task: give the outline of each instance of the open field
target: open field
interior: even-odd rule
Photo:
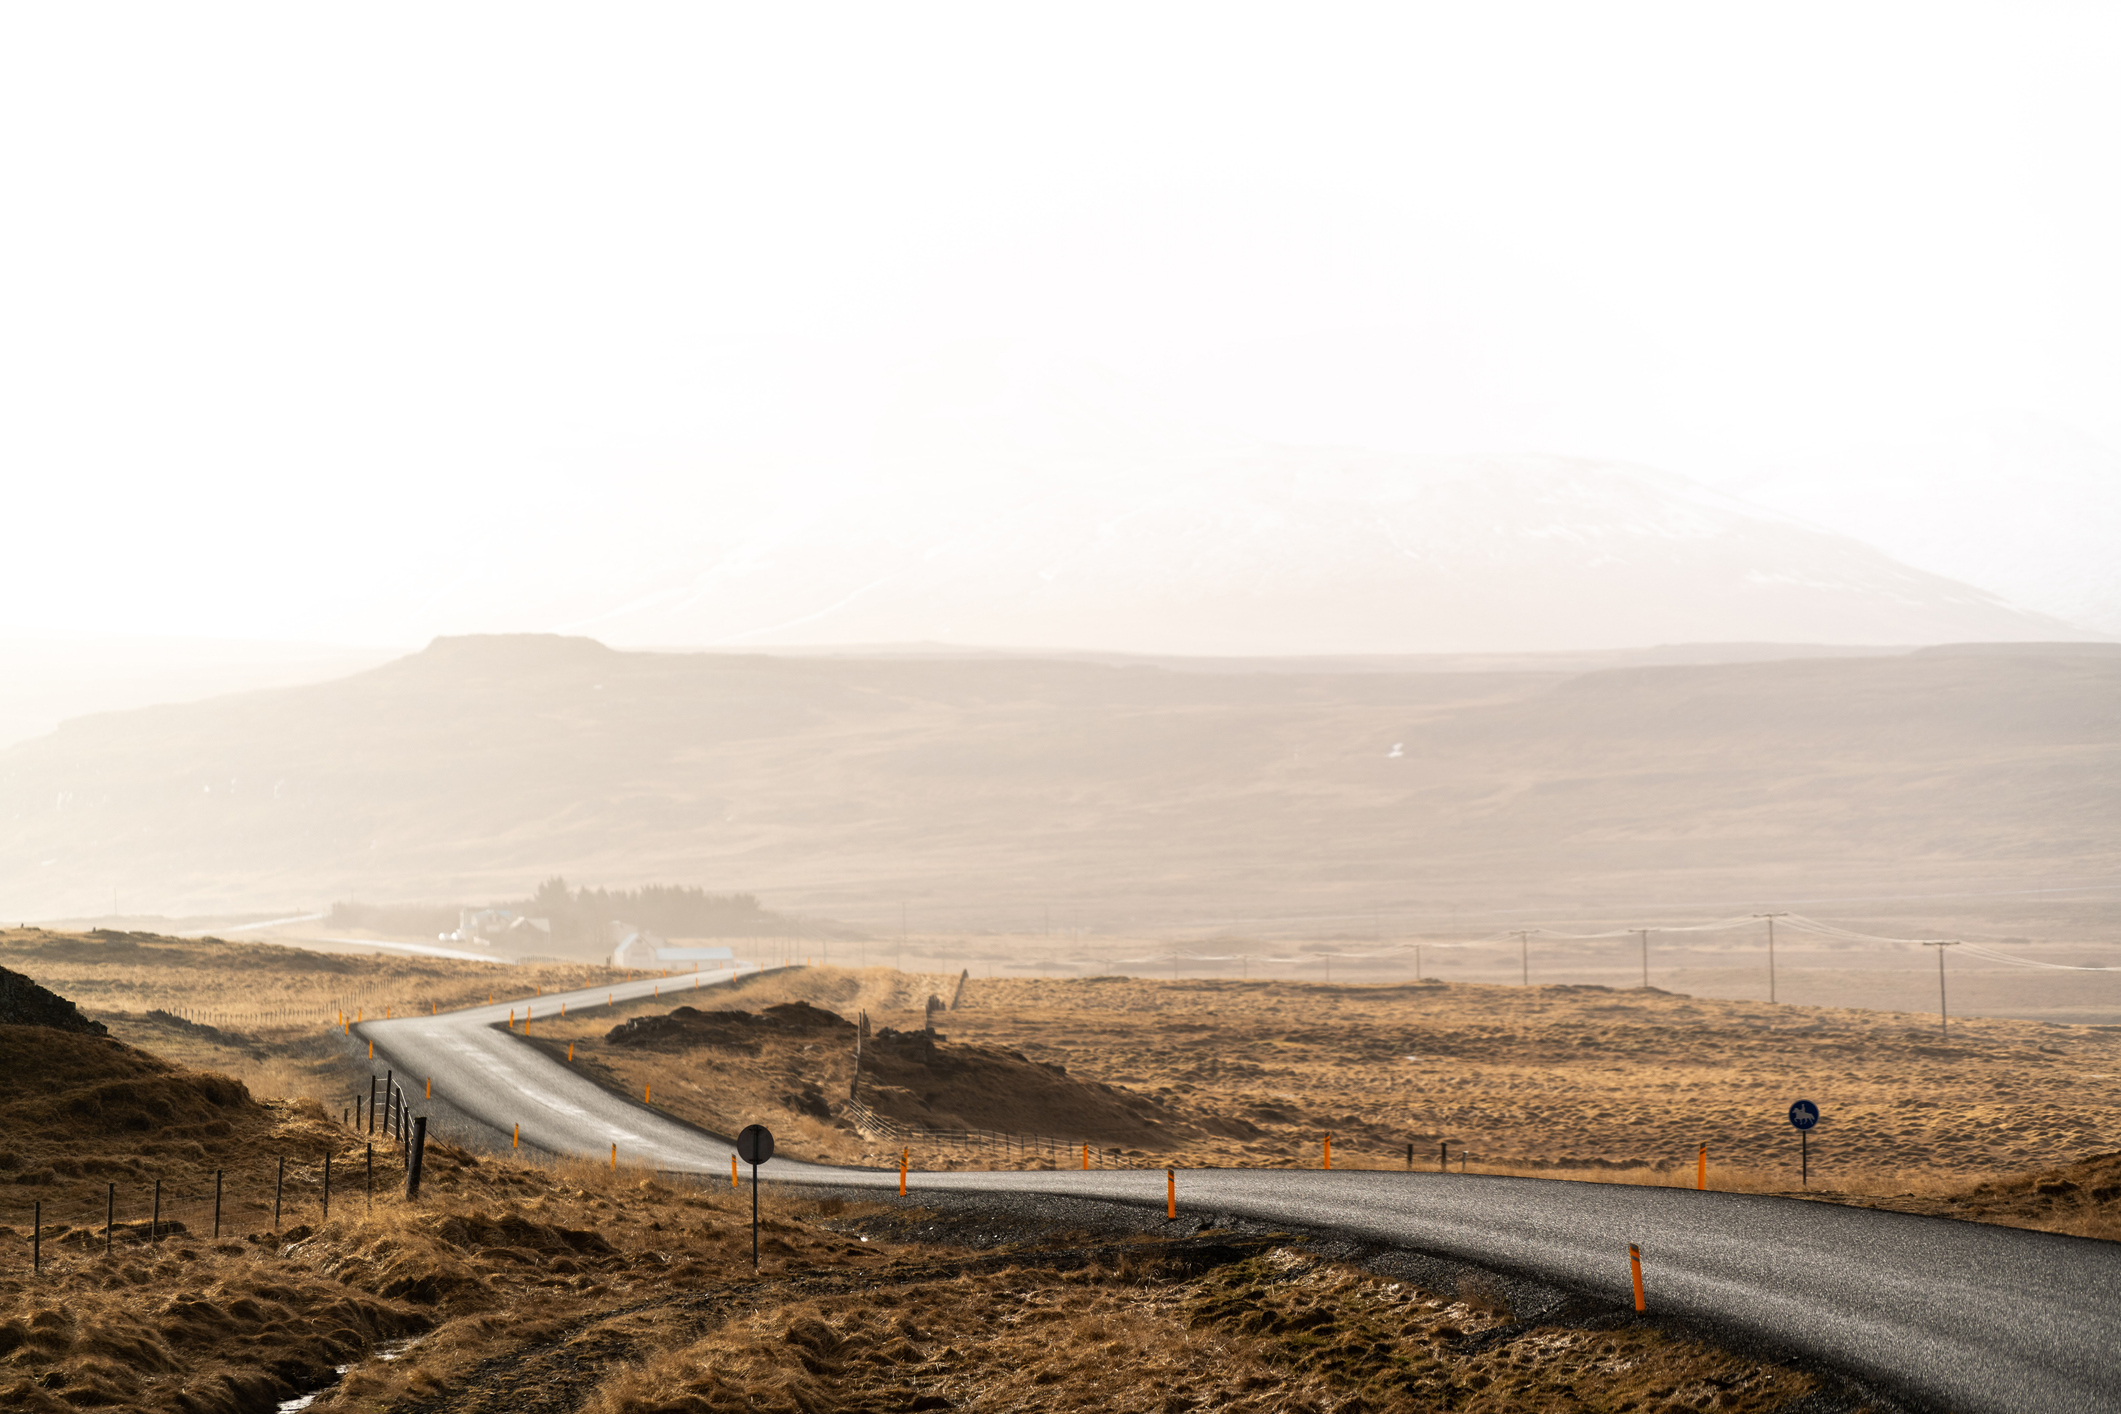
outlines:
[[[0,1192],[0,1404],[55,1413],[86,1407],[248,1414],[308,1392],[313,1410],[819,1411],[990,1408],[1321,1410],[1627,1410],[1663,1403],[1752,1411],[1781,1409],[1819,1390],[1816,1376],[1705,1344],[1624,1311],[1571,1310],[1518,1322],[1502,1285],[1477,1279],[1437,1292],[1339,1263],[1288,1236],[1051,1230],[972,1236],[920,1206],[818,1199],[766,1188],[760,1270],[749,1271],[748,1196],[579,1161],[539,1167],[431,1143],[422,1199],[407,1203],[394,1153],[369,1194],[361,1142],[312,1103],[258,1101],[232,1080],[185,1070],[103,1038],[0,1025],[7,1183]],[[226,1170],[225,1224],[217,1240],[206,1199],[215,1169]],[[43,1200],[43,1270],[31,1271],[27,1209]],[[294,1156],[277,1222],[267,1199],[277,1158]],[[102,1222],[106,1182],[123,1193],[107,1251]],[[328,1217],[319,1181],[327,1153],[340,1174]],[[167,1202],[152,1229],[146,1194],[158,1179]]]
[[[1063,1146],[1092,1143],[1099,1163],[1313,1166],[1330,1132],[1339,1167],[1433,1163],[1447,1144],[1453,1168],[1655,1183],[1691,1183],[1698,1145],[1708,1144],[1711,1184],[1973,1216],[2095,1236],[2117,1235],[2117,1195],[2102,1169],[2047,1174],[2121,1148],[2112,1117],[2121,1092],[2121,1029],[1983,1019],[1955,1022],[1947,1045],[1921,1015],[1687,998],[1656,991],[1452,984],[1349,985],[1138,978],[1079,980],[970,978],[959,1011],[940,1014],[934,1057],[916,1040],[873,1044],[860,1097],[881,1116],[914,1131],[991,1130],[1033,1137],[1044,1146],[924,1147],[924,1167],[1079,1163]],[[899,1142],[858,1135],[843,1108],[853,1076],[852,1026],[704,1023],[612,1041],[614,1027],[689,1003],[710,1014],[796,1003],[915,1034],[928,995],[952,996],[955,975],[817,967],[784,969],[693,998],[674,977],[674,996],[559,1017],[541,1008],[537,990],[594,984],[603,970],[518,968],[186,940],[68,936],[35,931],[0,934],[0,962],[84,1001],[115,1037],[269,1092],[341,1105],[367,1087],[370,1068],[328,1024],[334,1005],[369,1013],[521,996],[534,1015],[529,1041],[592,1071],[618,1093],[726,1135],[750,1121],[771,1124],[791,1155],[858,1163],[895,1163]],[[1801,1190],[1786,1106],[1801,1095],[1826,1115],[1811,1137],[1812,1186]],[[264,1020],[208,1026],[185,1020],[247,1002]]]
[[[116,1038],[193,1067],[230,1074],[262,1094],[336,1100],[367,1074],[352,1068],[350,1044],[341,1039],[337,1018],[451,1009],[519,989],[525,993],[591,985],[612,973],[587,964],[514,967],[386,954],[324,953],[270,944],[140,934],[76,933],[0,928],[0,963],[75,1001]]]
[[[2111,1115],[2121,1092],[2121,1030],[1988,1020],[1963,1022],[1945,1045],[1920,1016],[1702,1000],[1657,992],[1449,985],[1327,987],[1292,983],[970,980],[958,1011],[940,1014],[932,1060],[918,1043],[871,1046],[860,1097],[883,1117],[922,1131],[990,1130],[1046,1138],[1028,1149],[1005,1141],[972,1148],[912,1140],[922,1167],[1073,1166],[1087,1141],[1096,1163],[1196,1166],[1318,1166],[1328,1132],[1337,1167],[1376,1167],[1433,1166],[1447,1147],[1453,1169],[1691,1186],[1704,1143],[1711,1186],[1957,1214],[2092,1236],[2121,1237],[2121,1191],[2103,1160],[2061,1177],[2041,1174],[2121,1149]],[[793,1154],[844,1163],[895,1164],[901,1138],[863,1139],[843,1110],[853,1076],[853,1029],[798,1018],[776,1027],[770,1008],[797,1002],[917,1033],[927,995],[949,997],[954,977],[816,968],[768,974],[713,993],[690,1024],[652,1023],[673,1010],[663,1000],[536,1022],[530,1042],[595,1072],[613,1089],[725,1135],[746,1122],[768,1122]],[[1811,1186],[1803,1187],[1787,1106],[1800,1096],[1818,1102],[1826,1116],[1810,1138]],[[749,1024],[720,1020],[731,1008],[752,1013]]]
[[[1807,657],[1608,666],[1567,657],[1465,665],[1414,661],[1093,662],[1024,658],[771,658],[747,654],[616,652],[584,638],[460,638],[340,681],[87,718],[0,752],[0,890],[22,917],[268,909],[300,915],[342,898],[475,902],[520,897],[551,873],[608,887],[661,881],[756,893],[767,908],[861,927],[878,943],[899,932],[1068,936],[1309,940],[1500,936],[1512,927],[1600,919],[1621,927],[1765,909],[1862,914],[1887,934],[2109,942],[2121,847],[2121,654],[2113,645],[1976,645],[1864,657]]]

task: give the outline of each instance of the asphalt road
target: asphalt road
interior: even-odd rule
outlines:
[[[1185,1170],[1177,1176],[1181,1217],[1210,1213],[1311,1227],[1517,1273],[1630,1306],[1627,1243],[1640,1244],[1650,1308],[1728,1327],[1959,1414],[2076,1414],[2121,1410],[2121,1244],[1754,1195],[1422,1172],[1246,1170]],[[435,1017],[369,1022],[355,1028],[401,1076],[433,1079],[437,1101],[545,1150],[606,1159],[615,1143],[621,1162],[726,1174],[733,1146],[623,1100],[522,1043],[498,1025],[526,1005],[521,998]],[[1163,1206],[1165,1174],[1161,1170],[913,1174],[912,1189],[1009,1194],[1017,1204],[1046,1194]],[[712,1006],[697,993],[755,968],[534,998],[537,1015],[655,994]],[[766,1171],[777,1180],[895,1189],[898,1175],[774,1160]]]

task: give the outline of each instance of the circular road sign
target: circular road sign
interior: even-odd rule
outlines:
[[[1807,1131],[1817,1123],[1820,1117],[1820,1112],[1816,1104],[1808,1100],[1799,1099],[1789,1108],[1789,1122],[1800,1131]]]
[[[770,1159],[774,1151],[774,1140],[770,1130],[763,1126],[754,1124],[743,1129],[738,1136],[736,1143],[738,1157],[745,1163],[756,1166]]]

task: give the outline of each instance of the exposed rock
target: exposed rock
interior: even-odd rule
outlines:
[[[36,1026],[99,1036],[108,1035],[107,1027],[84,1017],[75,1004],[36,983],[28,977],[5,968],[0,968],[0,1024]]]

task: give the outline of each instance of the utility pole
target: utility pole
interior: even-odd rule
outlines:
[[[1768,951],[1768,964],[1770,991],[1770,1003],[1774,1004],[1776,999],[1774,936],[1774,918],[1790,916],[1786,913],[1771,913],[1754,914],[1755,917],[1766,919],[1767,925]]]
[[[1940,1030],[1942,1038],[1948,1041],[1948,1019],[1946,1003],[1945,960],[1945,948],[1960,945],[1958,940],[1926,941],[1923,945],[1938,949],[1940,1005]]]
[[[1650,929],[1636,930],[1641,938],[1641,952],[1642,988],[1647,989],[1649,985],[1647,970],[1647,940]]]
[[[1521,985],[1528,986],[1528,930],[1518,930],[1516,934],[1520,939],[1521,949]]]

